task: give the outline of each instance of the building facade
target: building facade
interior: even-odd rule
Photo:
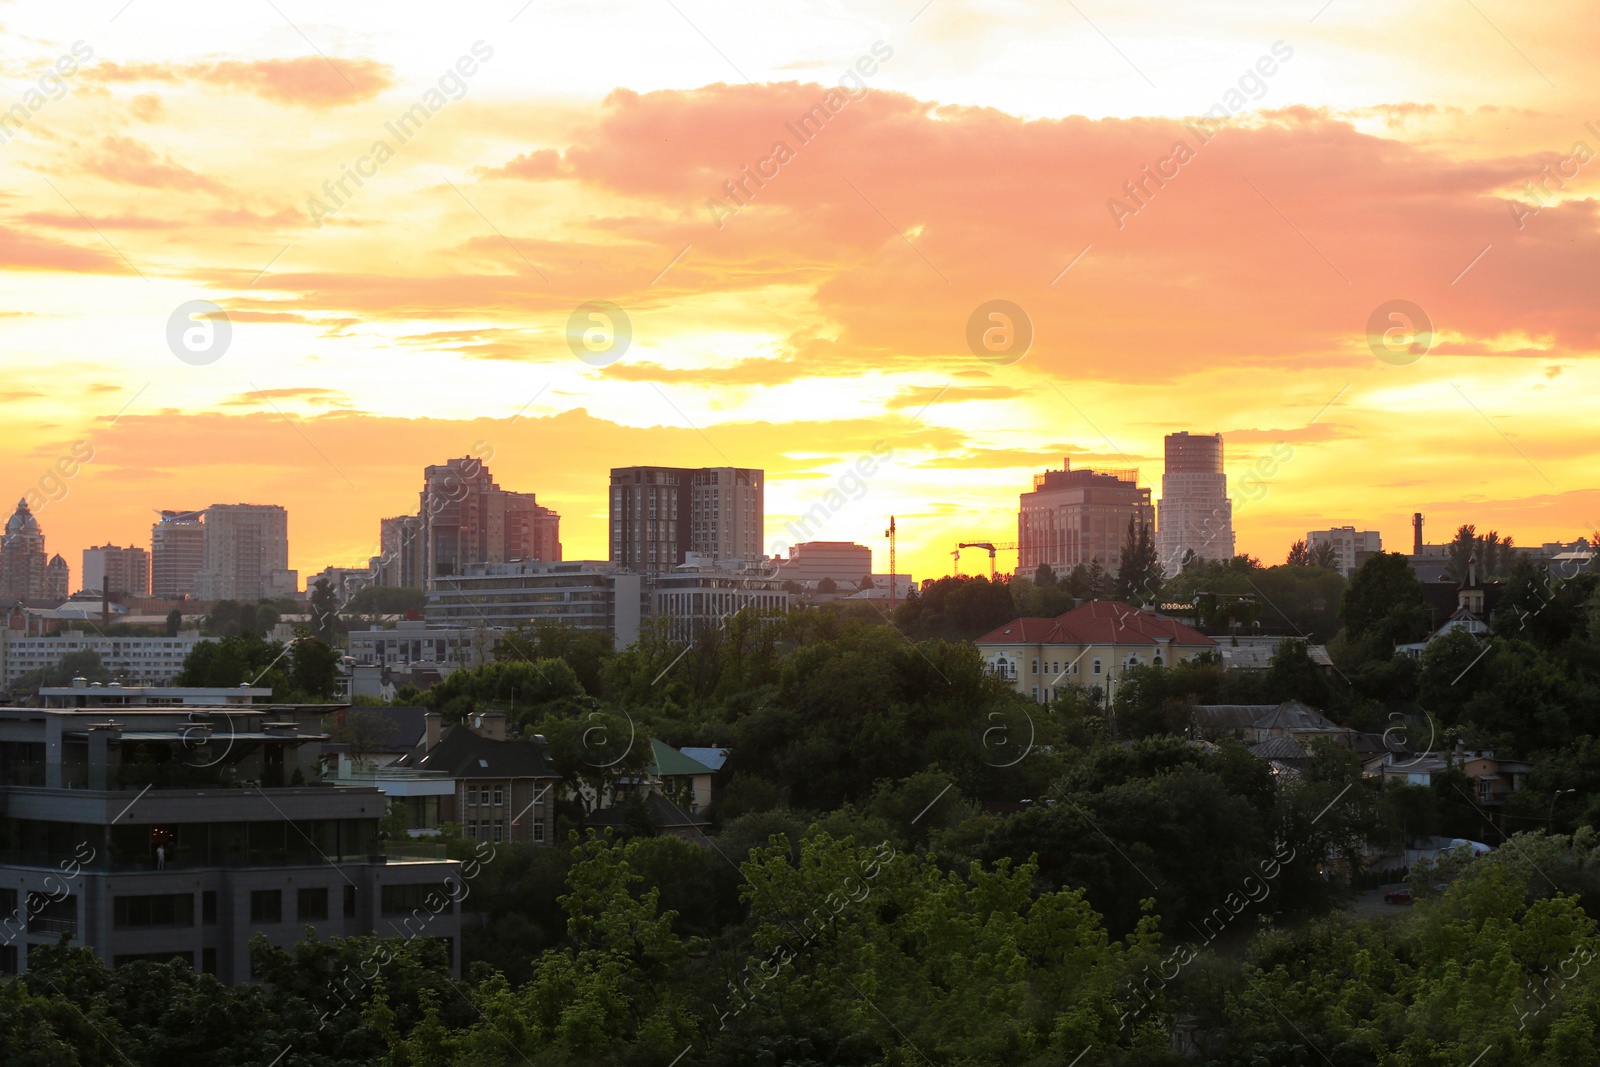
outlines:
[[[788,559],[782,561],[777,568],[778,578],[800,582],[819,581],[824,578],[831,578],[836,582],[848,582],[859,585],[864,577],[872,574],[872,553],[869,547],[849,542],[834,542],[812,541],[794,545],[789,548]]]
[[[77,631],[65,631],[49,636],[24,636],[10,629],[0,629],[0,672],[8,689],[29,672],[58,665],[68,653],[92,651],[99,655],[102,665],[115,678],[144,685],[169,685],[181,672],[184,659],[201,639],[198,631],[190,631],[171,637],[109,637]]]
[[[70,568],[66,560],[59,553],[52,556],[46,565],[46,596],[52,600],[66,600],[70,595],[71,587]]]
[[[438,937],[448,944],[453,973],[459,974],[461,864],[388,855],[378,833],[386,798],[377,788],[335,787],[320,780],[321,708],[233,706],[117,709],[114,716],[97,709],[0,709],[0,914],[7,916],[0,971],[26,972],[30,952],[69,934],[114,967],[138,961],[178,959],[229,984],[252,980],[249,939],[260,932],[276,947],[290,948],[310,925],[318,937],[377,935]]]
[[[453,627],[432,627],[425,621],[402,620],[392,628],[378,628],[348,633],[349,653],[356,665],[401,668],[416,666],[479,666],[493,661],[495,645],[503,631],[482,624]]]
[[[374,583],[381,585],[425,589],[423,557],[422,524],[420,516],[408,515],[380,519],[380,556],[373,558],[370,562]]]
[[[652,616],[667,619],[668,637],[675,641],[693,641],[699,633],[722,626],[727,617],[746,609],[774,612],[787,612],[791,598],[781,579],[762,578],[755,572],[749,576],[712,569],[700,570],[681,568],[652,576],[649,582]]]
[[[196,574],[194,597],[205,600],[224,599],[254,601],[264,598],[295,595],[298,591],[298,574],[288,569],[287,511],[279,505],[234,504],[230,505],[213,505],[204,512],[204,561],[201,571]]]
[[[559,514],[537,503],[535,494],[506,491],[493,481],[488,468],[475,458],[463,457],[424,469],[424,486],[420,494],[419,532],[422,542],[423,577],[428,581],[443,576],[462,574],[471,564],[500,563],[516,560],[560,561]]]
[[[1109,701],[1126,671],[1133,666],[1168,666],[1217,649],[1217,642],[1181,622],[1114,601],[1091,601],[1055,618],[1017,618],[975,641],[989,669],[1009,682],[1017,692],[1045,704],[1054,700],[1069,685],[1101,688]]]
[[[163,510],[159,521],[152,525],[150,563],[152,596],[165,599],[177,599],[193,595],[195,591],[195,577],[205,566],[205,542],[204,511],[181,511]]]
[[[1201,560],[1229,560],[1235,553],[1235,538],[1232,526],[1232,503],[1227,493],[1223,440],[1221,434],[1194,434],[1184,431],[1166,436],[1162,495],[1158,503],[1156,544],[1163,570],[1169,577],[1179,572],[1190,551]]]
[[[120,547],[113,545],[89,547],[83,551],[82,587],[84,591],[118,593],[141,597],[150,596],[150,556],[146,550],[138,546]]]
[[[1118,569],[1130,519],[1138,526],[1155,526],[1155,516],[1150,489],[1137,486],[1138,470],[1071,469],[1069,457],[1062,468],[1035,475],[1033,491],[1021,494],[1018,523],[1019,573],[1030,575],[1044,562],[1059,572],[1096,562],[1109,572]]]
[[[619,566],[644,573],[656,573],[682,564],[692,552],[722,561],[753,561],[763,557],[764,521],[764,470],[729,467],[695,469],[651,466],[612,468],[610,486],[610,560]]]
[[[1336,554],[1338,569],[1347,578],[1353,575],[1369,556],[1382,552],[1382,541],[1379,531],[1357,531],[1352,525],[1327,530],[1309,531],[1306,538],[1308,547],[1315,548],[1323,544],[1331,544]]]
[[[19,500],[17,507],[5,524],[3,537],[0,541],[0,597],[26,601],[41,600],[50,597],[46,570],[49,561],[45,551],[45,537],[25,498]]]
[[[586,561],[542,562],[538,561],[470,564],[463,574],[434,578],[430,584],[425,615],[430,626],[470,629],[480,626],[508,630],[527,622],[553,622],[612,634],[618,649],[637,641],[641,622],[651,610],[643,575],[623,572],[608,562]]]

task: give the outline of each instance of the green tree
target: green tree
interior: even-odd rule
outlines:
[[[1430,623],[1420,584],[1406,557],[1400,554],[1380,552],[1368,557],[1352,578],[1340,602],[1340,616],[1351,639],[1366,644],[1369,657],[1388,659],[1396,644],[1419,640],[1427,634]]]
[[[326,644],[332,645],[338,629],[338,617],[339,605],[336,593],[326,578],[320,578],[313,584],[309,598],[309,607],[312,636]]]
[[[167,637],[176,637],[182,628],[182,615],[178,608],[175,607],[169,611],[166,617],[165,624],[165,631]]]
[[[1136,605],[1144,605],[1159,602],[1163,573],[1150,524],[1136,523],[1135,518],[1130,516],[1116,579],[1116,594],[1118,598]]]

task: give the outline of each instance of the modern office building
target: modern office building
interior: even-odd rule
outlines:
[[[327,707],[233,705],[218,707],[0,708],[0,912],[9,916],[7,940],[0,947],[0,972],[25,972],[30,952],[67,934],[114,967],[137,961],[177,959],[231,984],[252,979],[248,940],[261,932],[277,947],[290,948],[311,927],[320,938],[369,935],[438,937],[448,943],[452,970],[459,974],[461,867],[456,861],[387,855],[378,828],[388,800],[376,787],[339,787],[322,781],[320,720]]]
[[[50,591],[46,574],[48,563],[43,532],[24,497],[4,525],[4,536],[0,540],[0,597],[26,601],[49,599]]]
[[[82,589],[91,592],[106,592],[141,597],[150,596],[150,556],[146,550],[136,546],[122,547],[107,545],[83,549]]]
[[[287,511],[281,506],[244,504],[214,505],[205,510],[204,533],[204,564],[195,577],[194,597],[204,600],[226,599],[252,601],[279,596],[294,596],[298,591],[298,573],[288,569]]]
[[[1323,544],[1331,544],[1336,554],[1338,568],[1344,576],[1349,577],[1356,572],[1369,556],[1383,552],[1380,531],[1357,531],[1352,525],[1327,530],[1309,531],[1306,537],[1308,547],[1313,549]]]
[[[792,601],[781,579],[763,577],[758,570],[745,573],[722,570],[712,566],[700,567],[685,565],[670,571],[651,575],[648,584],[652,616],[667,618],[669,639],[676,641],[692,641],[702,632],[722,626],[727,617],[748,608],[774,612],[787,612]],[[620,639],[617,647],[625,647]]]
[[[650,613],[649,592],[642,575],[624,572],[604,561],[471,563],[463,574],[437,577],[430,583],[425,614],[429,625],[465,629],[481,626],[509,630],[525,622],[548,621],[612,634],[619,649],[637,640],[642,619]]]
[[[438,577],[465,573],[466,568],[477,563],[500,563],[516,560],[560,561],[559,514],[537,503],[535,494],[506,491],[493,481],[488,468],[475,458],[463,457],[424,469],[424,486],[420,494],[419,533],[422,543],[422,577],[429,582]]]
[[[635,465],[611,470],[610,527],[610,560],[617,565],[645,573],[654,573],[683,564],[691,552],[728,563],[761,559],[764,553],[764,470],[728,467],[694,469]]]
[[[1138,487],[1138,470],[1072,469],[1069,457],[1062,468],[1035,475],[1033,491],[1021,494],[1018,523],[1019,573],[1031,575],[1042,562],[1059,572],[1095,562],[1110,572],[1118,569],[1130,519],[1138,526],[1155,526],[1155,512],[1151,502],[1151,489]]]
[[[8,690],[24,675],[39,669],[59,665],[68,653],[92,651],[99,655],[102,666],[117,680],[144,685],[166,685],[176,679],[182,669],[184,659],[201,639],[198,631],[188,631],[172,637],[106,637],[97,633],[69,630],[48,636],[27,636],[7,628],[0,628],[0,674]]]
[[[790,546],[787,559],[780,562],[776,568],[778,578],[805,583],[830,578],[837,582],[860,583],[862,579],[872,573],[872,553],[870,547],[850,542],[811,541]]]
[[[1232,503],[1227,493],[1223,440],[1221,434],[1194,434],[1184,431],[1165,436],[1165,465],[1162,481],[1162,495],[1158,503],[1156,544],[1164,572],[1169,576],[1176,574],[1191,551],[1201,560],[1228,560],[1235,554],[1235,539],[1232,524]]]
[[[181,511],[163,510],[159,521],[152,525],[150,561],[152,596],[175,600],[195,593],[195,576],[205,567],[205,542],[204,511]]]

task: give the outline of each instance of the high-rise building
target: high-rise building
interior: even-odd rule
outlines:
[[[19,501],[15,511],[5,524],[4,535],[0,542],[0,598],[10,598],[24,601],[45,599],[51,596],[47,581],[47,558],[43,533],[25,498]]]
[[[722,561],[750,561],[762,558],[764,533],[764,470],[729,467],[695,469],[652,466],[612,468],[610,510],[610,560],[625,568],[651,573],[681,565],[691,553]]]
[[[46,566],[46,590],[48,598],[64,600],[70,596],[70,566],[59,553],[52,556]]]
[[[113,545],[106,545],[83,549],[82,589],[89,592],[105,591],[114,594],[126,594],[141,597],[150,595],[150,556],[144,549],[136,546],[124,548]]]
[[[175,599],[195,594],[195,576],[205,567],[205,544],[204,511],[181,511],[163,510],[159,521],[152,526],[151,543],[151,592],[156,598]]]
[[[1308,532],[1306,539],[1308,548],[1315,548],[1325,543],[1333,545],[1339,571],[1347,577],[1352,576],[1369,556],[1382,552],[1381,534],[1377,531],[1357,531],[1352,525],[1330,529]]]
[[[417,514],[380,519],[380,555],[371,561],[375,584],[400,587],[421,588],[425,586],[423,563],[422,520]]]
[[[204,600],[224,599],[254,601],[264,598],[295,595],[298,590],[298,573],[288,569],[287,512],[279,505],[215,504],[205,510],[204,533],[204,564],[195,577],[195,597]]]
[[[1204,560],[1228,560],[1235,554],[1235,539],[1232,524],[1232,503],[1227,494],[1223,441],[1221,434],[1194,434],[1184,431],[1165,436],[1165,467],[1162,479],[1162,496],[1158,504],[1157,549],[1164,572],[1169,576],[1178,573],[1189,552]]]
[[[549,562],[560,561],[559,514],[537,503],[535,494],[504,490],[492,480],[489,470],[476,458],[464,457],[425,468],[418,519],[422,551],[422,577],[426,582],[440,576],[460,574],[468,564],[532,560]]]
[[[1068,457],[1062,470],[1050,470],[1034,476],[1034,490],[1021,494],[1018,521],[1019,573],[1031,575],[1041,562],[1058,571],[1097,562],[1105,569],[1114,572],[1119,565],[1130,519],[1138,526],[1154,526],[1155,518],[1150,489],[1139,487],[1137,469],[1103,470],[1091,468],[1072,469]]]

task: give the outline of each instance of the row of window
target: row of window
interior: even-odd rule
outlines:
[[[159,927],[192,927],[194,923],[194,898],[193,893],[120,895],[113,899],[113,926],[117,929],[129,929]],[[283,891],[278,889],[251,890],[250,897],[250,916],[253,923],[271,924],[283,922]],[[296,917],[298,921],[326,921],[329,917],[329,890],[325,887],[307,887],[296,890]],[[201,894],[201,920],[204,925],[215,925],[218,920],[217,891],[208,889]],[[356,914],[358,898],[355,886],[345,886],[343,896],[344,916],[352,919]]]
[[[468,839],[488,841],[499,843],[507,840],[509,831],[507,821],[503,819],[494,820],[488,819],[469,819],[466,823],[466,835]],[[543,843],[545,839],[545,819],[536,817],[531,824],[531,840],[535,843]]]
[[[481,802],[479,786],[468,786],[466,793],[468,806],[486,805],[498,807],[504,806],[505,801],[504,788],[497,786],[492,788],[487,786],[481,788]]]

